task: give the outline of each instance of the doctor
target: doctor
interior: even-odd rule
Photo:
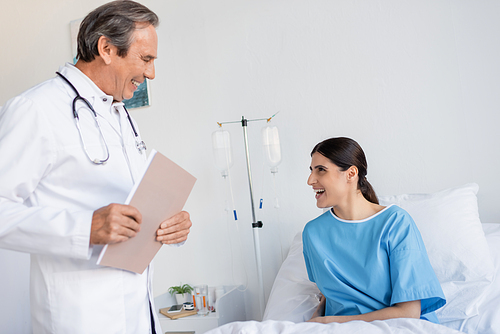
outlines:
[[[10,100],[0,112],[0,247],[13,250],[31,253],[31,309],[33,333],[162,333],[154,311],[152,288],[152,265],[142,274],[96,265],[97,257],[104,244],[124,242],[141,232],[141,213],[133,207],[115,203],[123,203],[146,162],[146,153],[135,124],[124,107],[122,101],[131,98],[139,85],[146,79],[155,79],[154,62],[157,56],[157,34],[158,16],[136,1],[113,1],[94,10],[82,22],[78,39],[78,61],[75,66],[67,64],[58,70],[59,74]],[[188,213],[183,212],[161,223],[156,239],[165,244],[178,244],[186,240],[191,223]]]

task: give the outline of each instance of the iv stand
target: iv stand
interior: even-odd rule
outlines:
[[[277,114],[275,114],[269,118],[256,119],[250,120],[246,119],[242,115],[241,123],[243,130],[245,147],[247,167],[249,185],[251,205],[253,234],[255,257],[256,257],[257,271],[259,287],[259,296],[260,314],[262,319],[265,307],[264,302],[265,298],[264,289],[262,269],[261,254],[260,247],[259,230],[263,225],[262,221],[256,221],[253,194],[252,173],[251,175],[250,159],[248,143],[247,128],[247,123],[250,121],[256,121],[267,120],[268,122]],[[220,127],[224,124],[231,123],[236,123],[240,121],[235,121],[233,122],[229,122],[217,123]]]
[[[251,175],[250,160],[248,143],[247,128],[247,120],[242,115],[242,125],[243,129],[245,146],[247,167],[249,185],[251,205],[252,218],[252,222],[254,245],[254,249],[256,258],[257,268],[257,272],[260,291],[259,292],[260,312],[261,318],[263,317],[264,307],[264,301],[265,297],[264,292],[263,279],[261,257],[260,247],[259,230],[264,224],[260,221],[256,221],[253,194],[252,173]]]

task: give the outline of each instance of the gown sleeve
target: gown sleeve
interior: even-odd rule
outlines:
[[[421,300],[421,311],[422,315],[436,310],[445,305],[446,301],[442,289],[428,258],[426,250],[419,231],[409,214],[405,213],[400,222],[394,225],[390,235],[390,251],[389,258],[392,289],[391,306],[398,303],[416,300]]]

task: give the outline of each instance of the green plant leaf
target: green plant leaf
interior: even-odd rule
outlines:
[[[188,284],[184,284],[183,286],[181,283],[181,285],[169,287],[168,291],[171,295],[178,294],[182,294],[189,293],[189,294],[193,291],[193,287],[192,287]]]

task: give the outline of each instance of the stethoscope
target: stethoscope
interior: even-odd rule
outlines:
[[[76,126],[78,130],[82,143],[83,148],[89,160],[93,163],[99,165],[104,164],[108,161],[109,157],[109,151],[108,146],[105,139],[98,121],[97,114],[92,106],[89,101],[80,95],[78,91],[70,81],[64,76],[60,73],[56,72],[74,91],[76,93],[76,97],[73,99],[72,106],[73,115],[75,120]],[[100,135],[104,143],[105,148],[106,152],[106,157],[103,159],[97,159],[99,158],[92,159],[89,154],[86,147],[79,123],[79,118],[78,114],[76,110],[76,103],[81,100],[90,110],[93,114],[96,126],[99,130]],[[146,146],[144,142],[140,138],[135,128],[131,118],[125,106],[123,107],[127,115],[128,120],[134,133],[136,143],[136,147],[140,153],[146,150]]]

